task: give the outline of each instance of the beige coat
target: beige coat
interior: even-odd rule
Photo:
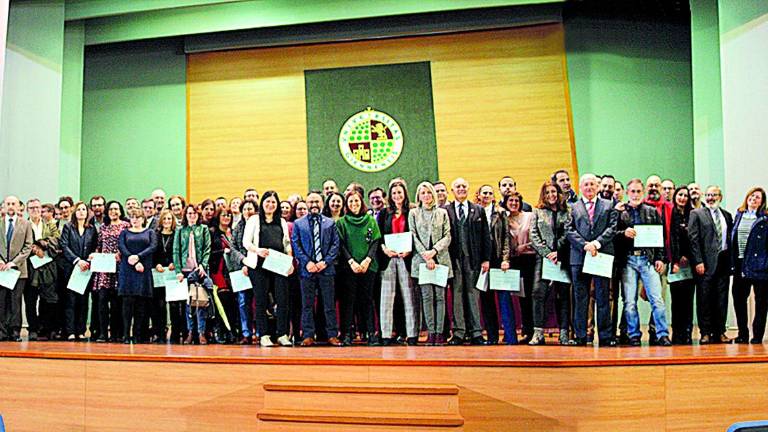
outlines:
[[[411,276],[418,279],[419,265],[425,262],[420,253],[433,249],[438,252],[434,259],[439,264],[448,266],[449,270],[449,277],[452,277],[452,266],[449,252],[449,248],[451,241],[451,234],[449,217],[447,212],[444,208],[435,207],[431,223],[431,249],[429,238],[430,228],[423,216],[424,211],[420,206],[411,210],[409,214],[409,227],[413,235],[413,242],[414,250],[411,267]]]
[[[3,217],[0,221],[0,259],[3,263],[12,262],[20,272],[20,278],[28,278],[27,265],[27,259],[30,254],[34,236],[32,227],[28,221],[21,216],[17,215],[14,225],[13,235],[10,246],[10,254],[7,254],[7,244],[6,240],[7,224],[7,217]]]

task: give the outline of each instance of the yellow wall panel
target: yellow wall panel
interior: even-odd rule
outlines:
[[[562,167],[569,168],[576,178],[568,105],[562,25],[548,25],[504,30],[448,35],[280,48],[234,51],[190,55],[188,72],[189,112],[189,195],[194,202],[207,197],[240,195],[246,187],[253,186],[260,190],[275,189],[283,195],[295,192],[305,193],[308,187],[304,70],[421,61],[431,61],[439,172],[442,180],[449,182],[457,176],[464,176],[473,188],[484,183],[495,184],[501,176],[509,174],[515,177],[527,200],[535,202],[538,188],[551,172]]]

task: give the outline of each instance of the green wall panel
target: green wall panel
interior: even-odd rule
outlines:
[[[80,175],[82,132],[83,82],[84,52],[84,26],[82,21],[73,21],[65,23],[64,42],[61,114],[61,143],[59,155],[59,170],[58,195],[78,196],[80,191]]]
[[[122,200],[129,196],[148,197],[154,187],[163,186],[168,194],[186,194],[186,60],[180,49],[179,41],[162,40],[136,44],[114,46],[103,49],[91,49],[86,54],[84,84],[81,195],[88,198],[96,193]]]
[[[420,181],[436,181],[438,177],[437,154],[430,63],[426,62],[305,71],[308,151],[309,159],[309,188],[319,189],[326,178],[334,178],[343,190],[349,182],[356,181],[362,183],[366,190],[376,186],[386,185],[389,180],[399,176],[405,178],[412,192]],[[366,173],[352,167],[343,158],[339,149],[339,134],[348,118],[368,107],[386,113],[399,124],[404,142],[402,152],[396,162],[388,168],[377,172]]]
[[[654,173],[674,179],[677,183],[691,181],[694,176],[691,79],[690,34],[686,27],[671,24],[602,20],[585,17],[574,17],[565,20],[567,62],[577,157],[580,173],[594,172],[598,174],[610,173],[623,180],[635,177],[644,177]]]

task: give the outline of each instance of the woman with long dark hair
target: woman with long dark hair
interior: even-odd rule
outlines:
[[[564,261],[567,254],[561,252],[567,244],[565,228],[571,219],[570,211],[566,203],[564,195],[559,187],[553,182],[548,180],[542,185],[538,203],[533,210],[533,217],[530,224],[530,235],[531,245],[537,254],[534,273],[533,300],[533,322],[534,330],[529,344],[534,345],[544,344],[544,328],[546,321],[546,305],[549,297],[554,292],[558,325],[560,330],[558,342],[562,345],[568,345],[569,339],[570,309],[570,288],[568,283],[543,279],[543,268],[546,260],[567,271],[569,266]]]
[[[377,222],[368,214],[361,193],[353,188],[346,196],[344,216],[336,222],[340,243],[340,255],[341,285],[337,285],[342,311],[342,344],[350,346],[355,338],[353,320],[354,312],[357,311],[361,333],[368,333],[368,345],[379,345],[379,339],[376,334],[373,292],[373,286],[378,267],[376,256],[381,237]]]
[[[64,225],[60,240],[60,244],[64,258],[62,262],[64,267],[64,282],[65,286],[74,271],[86,271],[90,270],[89,257],[96,249],[98,234],[91,222],[88,208],[84,202],[79,202],[74,205],[70,221]],[[87,297],[92,279],[84,294],[79,294],[69,289],[65,289],[65,333],[69,341],[81,340],[85,339],[86,327],[86,319],[88,311]]]
[[[670,229],[671,267],[670,271],[674,274],[680,273],[682,269],[690,269],[689,260],[691,256],[690,242],[688,234],[688,222],[692,207],[689,190],[685,185],[676,189],[673,194],[673,206]],[[690,278],[686,280],[675,281],[670,283],[671,305],[671,322],[673,334],[672,339],[673,344],[692,344],[693,315],[695,284],[694,279]]]
[[[288,346],[292,345],[288,335],[289,331],[288,296],[288,277],[263,269],[263,263],[271,250],[290,255],[292,254],[289,232],[287,222],[280,216],[279,207],[279,197],[276,191],[267,191],[262,196],[260,206],[260,213],[249,218],[246,224],[243,240],[243,245],[247,251],[257,256],[256,267],[247,270],[253,286],[255,301],[255,316],[256,332],[260,337],[260,346],[269,347],[274,345],[268,329],[266,310],[270,307],[268,303],[269,293],[274,293],[276,307],[275,314],[277,318],[277,343],[282,346]]]
[[[387,345],[392,343],[393,315],[393,309],[396,292],[399,288],[403,300],[406,323],[407,345],[416,345],[418,338],[418,331],[416,299],[410,276],[411,252],[397,252],[390,249],[382,242],[379,257],[379,264],[382,269],[381,280],[380,320],[382,343]],[[382,237],[388,234],[396,234],[409,232],[409,220],[410,204],[405,183],[399,181],[395,181],[390,184],[388,195],[388,209],[379,215],[379,226]]]

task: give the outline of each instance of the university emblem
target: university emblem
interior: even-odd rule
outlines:
[[[385,113],[368,108],[351,116],[342,126],[339,136],[339,149],[344,160],[354,168],[364,172],[377,172],[388,168],[396,162],[402,153],[403,145],[403,136],[399,125],[392,117]]]

